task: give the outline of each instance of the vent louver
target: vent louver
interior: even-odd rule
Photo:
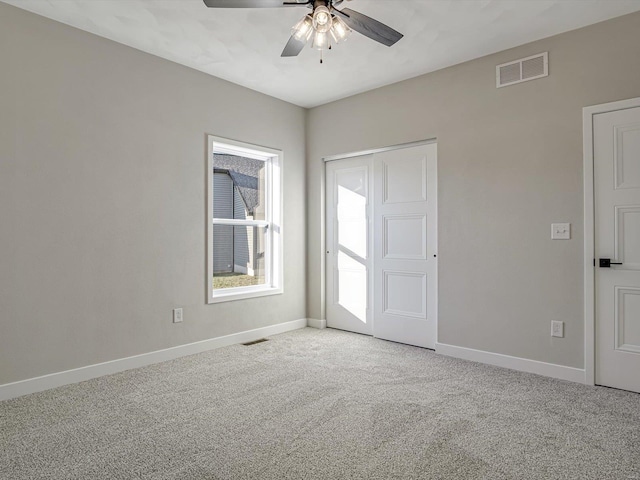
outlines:
[[[261,339],[259,339],[257,340],[245,343],[242,343],[243,346],[250,346],[265,342],[266,342],[269,340],[265,338]]]
[[[540,54],[535,55],[514,61],[496,66],[496,86],[498,88],[548,76],[548,51]]]

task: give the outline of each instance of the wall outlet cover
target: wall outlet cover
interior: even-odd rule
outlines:
[[[173,323],[182,323],[183,321],[183,309],[181,308],[175,308],[173,311]]]
[[[563,338],[564,336],[564,322],[560,321],[552,321],[551,324],[551,335],[552,337],[556,337]]]

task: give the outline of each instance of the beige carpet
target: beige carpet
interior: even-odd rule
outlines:
[[[249,347],[235,346],[81,383],[0,403],[0,478],[9,480],[36,479],[468,479],[640,479],[640,395],[610,389],[584,386],[448,358],[420,349],[333,330],[305,329],[273,337],[270,341]]]

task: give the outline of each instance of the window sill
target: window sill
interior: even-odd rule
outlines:
[[[249,291],[234,292],[232,291],[225,293],[218,292],[210,294],[208,303],[211,304],[240,300],[282,294],[284,289],[280,287],[269,287],[267,288],[262,288]]]

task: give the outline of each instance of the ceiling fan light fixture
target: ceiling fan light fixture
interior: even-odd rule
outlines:
[[[312,47],[318,50],[322,50],[330,48],[330,39],[328,33],[324,32],[316,31],[313,37]]]
[[[332,27],[330,31],[331,35],[336,44],[344,41],[348,38],[352,31],[344,21],[334,15],[333,18]]]
[[[312,47],[320,50],[322,55],[322,50],[331,48],[332,43],[344,42],[353,30],[383,45],[390,47],[394,45],[403,38],[402,34],[385,24],[349,8],[339,10],[334,8],[342,4],[344,0],[203,0],[205,5],[210,8],[224,9],[243,8],[247,9],[281,7],[305,7],[312,11],[303,18],[292,28],[291,37],[282,52],[280,57],[295,57],[300,53],[311,39]]]
[[[313,15],[313,26],[316,32],[325,33],[329,31],[332,27],[333,22],[331,13],[329,9],[325,6],[319,6],[314,9]]]
[[[292,36],[298,41],[306,43],[312,35],[314,30],[312,17],[311,15],[307,15],[295,25],[292,30]]]

